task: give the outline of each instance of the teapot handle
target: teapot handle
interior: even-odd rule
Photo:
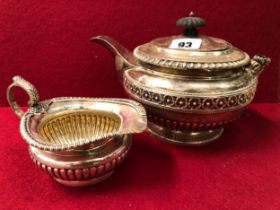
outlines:
[[[14,89],[15,87],[19,87],[23,89],[27,93],[29,97],[28,106],[32,107],[33,106],[37,105],[39,101],[39,95],[36,88],[30,83],[21,77],[20,76],[17,76],[13,77],[13,83],[8,87],[7,92],[7,99],[9,104],[14,111],[16,115],[17,115],[21,118],[23,116],[24,112],[20,107],[16,101],[15,98]]]
[[[264,67],[270,63],[271,61],[271,59],[270,58],[263,55],[255,55],[251,60],[250,65],[250,69],[253,75],[258,75],[263,71]]]

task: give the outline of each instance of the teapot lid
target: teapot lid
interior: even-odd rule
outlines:
[[[177,20],[176,26],[184,28],[183,34],[178,36],[173,36],[157,38],[148,43],[139,46],[133,51],[136,58],[145,63],[167,68],[182,69],[208,69],[212,70],[221,69],[237,68],[245,65],[249,63],[250,59],[249,55],[246,53],[233,46],[225,40],[213,37],[199,35],[197,28],[205,25],[205,20],[199,17],[194,16],[192,11],[189,16]]]

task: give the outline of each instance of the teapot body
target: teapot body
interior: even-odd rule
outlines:
[[[245,68],[226,70],[221,74],[207,77],[203,74],[199,77],[196,75],[195,77],[190,74],[184,75],[177,75],[166,73],[169,69],[165,69],[165,72],[152,70],[142,66],[126,70],[123,74],[123,85],[125,90],[129,97],[141,103],[146,108],[148,119],[148,128],[151,133],[163,139],[173,143],[192,145],[206,144],[216,139],[222,134],[224,125],[240,117],[247,105],[253,100],[256,90],[258,77],[249,70]]]

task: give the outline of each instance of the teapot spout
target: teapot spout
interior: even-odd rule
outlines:
[[[268,57],[261,55],[255,55],[251,60],[250,68],[252,73],[252,74],[257,76],[263,71],[264,67],[270,63],[271,61],[272,60]]]
[[[98,43],[108,48],[113,54],[115,56],[116,68],[118,75],[119,79],[122,81],[123,76],[123,72],[127,69],[131,68],[136,66],[137,64],[132,52],[128,50],[116,41],[110,37],[101,35],[99,36],[93,37],[90,39],[93,43],[94,42]]]

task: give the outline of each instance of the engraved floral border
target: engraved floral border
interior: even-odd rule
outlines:
[[[145,103],[161,106],[162,107],[174,109],[182,111],[213,111],[229,109],[235,109],[246,106],[248,104],[253,100],[256,88],[256,84],[253,85],[245,91],[240,93],[226,96],[210,97],[185,96],[184,97],[169,94],[157,93],[142,87],[139,87],[131,82],[124,76],[124,85],[127,92],[141,101]]]

